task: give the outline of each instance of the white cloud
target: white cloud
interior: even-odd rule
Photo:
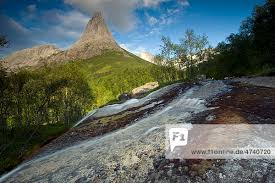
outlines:
[[[83,1],[75,0],[64,0],[65,3],[70,5],[76,8],[84,13],[90,15],[88,16],[92,16],[95,12],[99,11],[103,12],[104,15],[106,19],[112,23],[116,29],[123,32],[124,31],[128,31],[132,30],[135,26],[137,22],[137,20],[134,14],[134,11],[138,8],[145,7],[147,8],[159,6],[161,2],[168,1],[170,0],[81,0]],[[151,23],[156,23],[155,19],[151,18]]]
[[[168,25],[172,23],[173,21],[174,20],[170,17],[165,16],[161,16],[160,19],[160,25]]]
[[[138,56],[147,61],[152,62],[154,61],[154,55],[149,52],[145,51],[141,51],[143,52],[140,52]]]
[[[147,13],[145,14],[148,22],[150,26],[153,26],[158,23],[158,19],[154,17],[149,15]]]
[[[42,23],[40,27],[33,27],[28,29],[11,18],[6,16],[0,15],[0,21],[2,25],[0,27],[0,31],[2,34],[7,36],[8,40],[10,40],[10,47],[2,50],[1,54],[5,55],[13,51],[14,51],[34,46],[40,44],[57,44],[57,46],[64,49],[71,45],[75,41],[79,38],[85,27],[90,18],[82,13],[74,10],[74,11],[65,12],[58,10],[52,10],[43,12],[43,16],[39,17]],[[26,13],[25,15],[27,18],[28,16]]]
[[[133,29],[136,23],[136,20],[134,14],[134,10],[137,5],[138,1],[139,0],[124,1],[126,0],[92,0],[81,0],[83,1],[75,0],[64,0],[65,4],[69,4],[83,12],[91,16],[96,12],[99,11],[103,12],[103,13],[105,17],[109,21],[120,31],[129,31]]]
[[[177,8],[173,9],[168,9],[167,12],[169,15],[173,15],[178,13],[182,10],[180,8]]]
[[[190,6],[190,2],[189,4],[188,0],[179,0],[179,3],[183,6]]]
[[[20,12],[22,18],[23,17],[25,19],[30,19],[28,20],[35,19],[37,16],[37,6],[35,4],[31,4],[29,5],[28,5],[24,11]]]
[[[120,44],[120,48],[121,47],[129,52],[133,53],[134,54],[147,61],[152,62],[153,62],[154,56],[154,55],[147,51],[144,47],[140,46],[137,46],[133,44],[122,43],[124,44]]]
[[[9,48],[5,49],[3,49],[0,53],[2,55],[4,55],[12,51],[32,46],[35,44],[35,41],[31,39],[31,35],[32,37],[31,31],[20,24],[13,19],[9,17],[2,15],[0,15],[0,20],[1,24],[0,29],[1,34],[6,36],[10,43],[9,44]]]
[[[142,3],[143,7],[156,7],[160,4],[164,2],[171,1],[173,0],[142,0]],[[182,6],[188,6],[190,5],[188,1],[189,0],[176,0],[175,2],[180,4]]]
[[[112,23],[116,30],[123,31],[129,31],[133,29],[137,23],[137,17],[135,17],[135,10],[141,8],[156,8],[163,2],[173,0],[80,0],[62,0],[67,4],[71,5],[75,9],[70,11],[64,11],[55,9],[44,11],[38,11],[38,7],[34,4],[25,7],[24,11],[21,12],[21,16],[25,21],[19,23],[9,17],[0,15],[1,24],[0,29],[1,33],[7,35],[11,42],[9,50],[13,51],[24,48],[43,43],[57,43],[59,47],[66,48],[80,37],[82,32],[90,18],[96,11],[102,11],[108,22]],[[147,18],[148,23],[152,26],[148,33],[135,36],[132,41],[145,38],[146,35],[159,34],[161,29],[160,26],[170,24],[173,20],[173,16],[171,14],[180,12],[180,7],[189,5],[188,0],[174,0],[178,3],[176,9],[166,10],[161,17],[149,16]],[[39,27],[35,27],[26,28],[23,23],[29,21],[30,20],[40,21]],[[134,46],[125,45],[136,54],[141,53],[142,49],[136,45]]]
[[[119,44],[119,46],[129,52],[131,52],[130,48],[129,50],[129,45],[127,44]]]
[[[58,46],[64,49],[67,48],[80,37],[85,28],[85,27],[88,22],[90,18],[90,17],[80,12],[75,10],[73,11],[65,12],[57,10],[50,10],[52,11],[44,12],[44,17],[43,19],[48,23],[51,25],[47,26],[47,32],[43,29],[36,31],[36,35],[35,39],[37,39],[41,40],[45,42],[54,43],[58,43]],[[40,35],[43,35],[42,39],[38,37],[42,36]]]
[[[153,28],[150,30],[149,35],[153,35],[151,34],[157,35],[161,34],[161,32],[160,28],[155,28],[157,27]]]
[[[186,0],[178,0],[178,6],[177,6],[173,8],[167,9],[161,13],[161,15],[157,18],[153,16],[151,16],[147,13],[145,13],[145,15],[147,19],[148,24],[151,26],[155,26],[156,24],[161,25],[168,25],[174,22],[175,18],[175,16],[181,12],[186,6],[189,6],[189,2]],[[154,0],[156,1],[151,0],[147,0],[150,5],[150,2],[152,6],[156,3],[164,2],[165,0]],[[169,0],[166,0],[167,1]]]
[[[143,0],[143,6],[146,7],[153,7],[157,6],[162,2],[168,1],[166,0]]]
[[[61,13],[56,14],[56,17],[59,23],[58,22],[58,27],[60,27],[60,28],[68,31],[69,32],[77,32],[79,37],[79,35],[84,29],[90,18],[90,17],[83,14],[77,11],[69,11],[71,12]],[[66,33],[66,32],[67,31],[63,32]]]
[[[29,5],[27,7],[27,11],[30,13],[35,13],[37,9],[36,5],[34,4]]]

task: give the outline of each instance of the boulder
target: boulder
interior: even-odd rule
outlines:
[[[123,102],[127,100],[131,99],[131,95],[127,93],[125,93],[121,94],[118,98],[120,102],[121,100]]]
[[[148,82],[150,83],[146,83],[146,84],[136,88],[131,91],[131,96],[134,97],[142,96],[144,94],[158,87],[159,87],[159,86],[158,82]]]

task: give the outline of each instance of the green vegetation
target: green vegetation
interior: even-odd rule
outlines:
[[[132,54],[107,51],[102,55],[86,60],[80,60],[58,64],[54,64],[33,70],[21,70],[15,73],[11,73],[0,67],[0,173],[9,170],[45,143],[61,134],[67,130],[88,111],[111,102],[117,101],[118,96],[123,93],[128,93],[134,88],[152,81],[158,81],[161,86],[181,80],[194,79],[201,74],[218,79],[231,76],[262,75],[275,75],[275,49],[274,45],[275,39],[275,22],[274,18],[275,0],[269,0],[262,6],[257,6],[252,15],[241,25],[239,33],[230,35],[225,42],[220,43],[214,50],[210,47],[206,35],[198,35],[192,30],[188,30],[178,44],[173,43],[167,36],[162,38],[163,43],[160,55],[155,58],[156,65],[147,62]],[[0,47],[5,47],[8,43],[5,37],[0,36]]]
[[[199,72],[197,65],[203,61],[207,58],[208,60],[211,56],[211,48],[208,42],[208,39],[206,35],[196,35],[193,29],[187,29],[184,36],[181,40],[180,38],[179,44],[173,43],[169,37],[162,37],[162,42],[163,44],[161,48],[161,54],[155,57],[156,62],[163,66],[169,66],[178,70],[184,70],[187,72],[179,72],[185,75],[180,78],[191,79],[196,79]]]
[[[83,116],[93,100],[92,92],[82,74],[78,72],[75,68],[64,65],[52,68],[46,67],[34,71],[24,70],[14,73],[7,73],[2,67],[0,70],[0,128],[1,131],[0,136],[0,172],[9,169],[25,158],[32,150],[35,146],[39,146],[48,140],[60,134],[69,128],[72,124]]]
[[[106,51],[105,54],[86,60],[81,60],[50,65],[34,69],[25,69],[10,73],[1,67],[0,84],[0,154],[0,173],[8,170],[12,168],[31,154],[45,143],[65,132],[77,121],[90,110],[99,107],[117,99],[120,94],[131,91],[134,88],[151,81],[157,81],[162,84],[180,79],[181,71],[169,66],[157,66],[145,61],[134,55],[129,53],[121,53]]]
[[[193,30],[187,30],[183,38],[176,44],[171,41],[169,37],[162,37],[163,46],[162,44],[161,54],[156,57],[156,61],[162,65],[174,67],[186,71],[184,78],[189,79],[196,79],[199,75],[204,75],[209,78],[222,79],[226,77],[234,77],[260,75],[275,75],[275,18],[275,0],[268,0],[263,6],[256,6],[251,16],[244,21],[240,27],[239,33],[230,35],[225,42],[222,42],[214,49],[210,47],[206,35],[196,35]]]
[[[130,54],[110,52],[106,52],[106,53],[100,56],[95,57],[91,59],[71,62],[69,65],[73,65],[76,67],[77,71],[83,74],[90,87],[93,91],[95,98],[94,107],[98,107],[103,105],[112,100],[115,100],[122,93],[131,91],[134,88],[142,85],[147,82],[154,81],[154,77],[151,75],[150,70],[153,65],[145,61],[134,55]]]
[[[275,75],[275,13],[275,0],[269,0],[262,6],[256,6],[253,12],[251,17],[247,18],[241,25],[239,33],[230,35],[225,42],[220,42],[216,49],[217,55],[215,55],[213,59],[200,65],[200,72],[210,77],[216,78],[218,79],[226,77],[238,76],[261,75]]]
[[[111,101],[116,101],[119,95],[123,93],[129,93],[132,89],[142,85],[148,82],[157,81],[161,84],[174,81],[181,79],[180,75],[181,71],[178,70],[173,67],[165,66],[157,66],[141,59],[141,58],[129,53],[109,52],[108,51],[104,54],[87,60],[82,60],[76,61],[69,63],[64,63],[68,67],[73,67],[80,73],[84,75],[85,79],[92,90],[95,97],[95,99],[92,103],[93,107],[99,107]]]
[[[29,157],[34,153],[41,148],[42,145],[57,137],[68,130],[70,127],[65,124],[53,124],[44,126],[43,125],[35,130],[30,129],[30,130],[13,129],[13,132],[6,136],[6,141],[5,145],[1,140],[0,157],[0,174],[10,170]],[[3,138],[3,135],[1,134],[0,138]]]

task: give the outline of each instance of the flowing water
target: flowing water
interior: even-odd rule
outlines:
[[[85,141],[71,147],[63,149],[52,154],[49,154],[22,164],[12,171],[0,178],[0,182],[85,182],[90,181],[94,182],[129,181],[134,180],[143,181],[149,169],[152,165],[153,157],[163,153],[165,146],[164,128],[165,124],[186,123],[196,114],[210,109],[206,107],[206,100],[211,99],[220,94],[230,90],[229,86],[220,81],[208,81],[195,86],[181,94],[164,108],[145,118],[138,121],[131,125],[108,134]],[[161,94],[157,91],[140,101],[131,101],[123,105],[123,107],[116,105],[108,106],[101,111],[92,112],[88,117],[95,115],[102,116],[119,111],[123,108],[130,107],[140,102],[144,102]],[[118,168],[120,171],[116,171]]]

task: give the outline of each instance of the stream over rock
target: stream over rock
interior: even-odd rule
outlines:
[[[207,101],[214,100],[220,95],[231,90],[231,87],[222,81],[206,81],[194,86],[182,93],[165,107],[146,117],[126,127],[110,133],[81,142],[76,145],[62,149],[56,152],[39,157],[22,164],[12,171],[0,178],[0,182],[89,182],[142,182],[146,181],[149,172],[153,167],[154,159],[164,153],[165,149],[165,137],[164,132],[165,124],[188,123],[196,114],[213,109],[206,107]],[[159,96],[158,90],[150,95],[138,101],[129,101],[125,104],[108,106],[95,112],[92,112],[89,117],[95,115],[102,116],[121,111],[123,109],[131,107],[150,99],[151,96]],[[165,88],[169,91],[169,87]]]

